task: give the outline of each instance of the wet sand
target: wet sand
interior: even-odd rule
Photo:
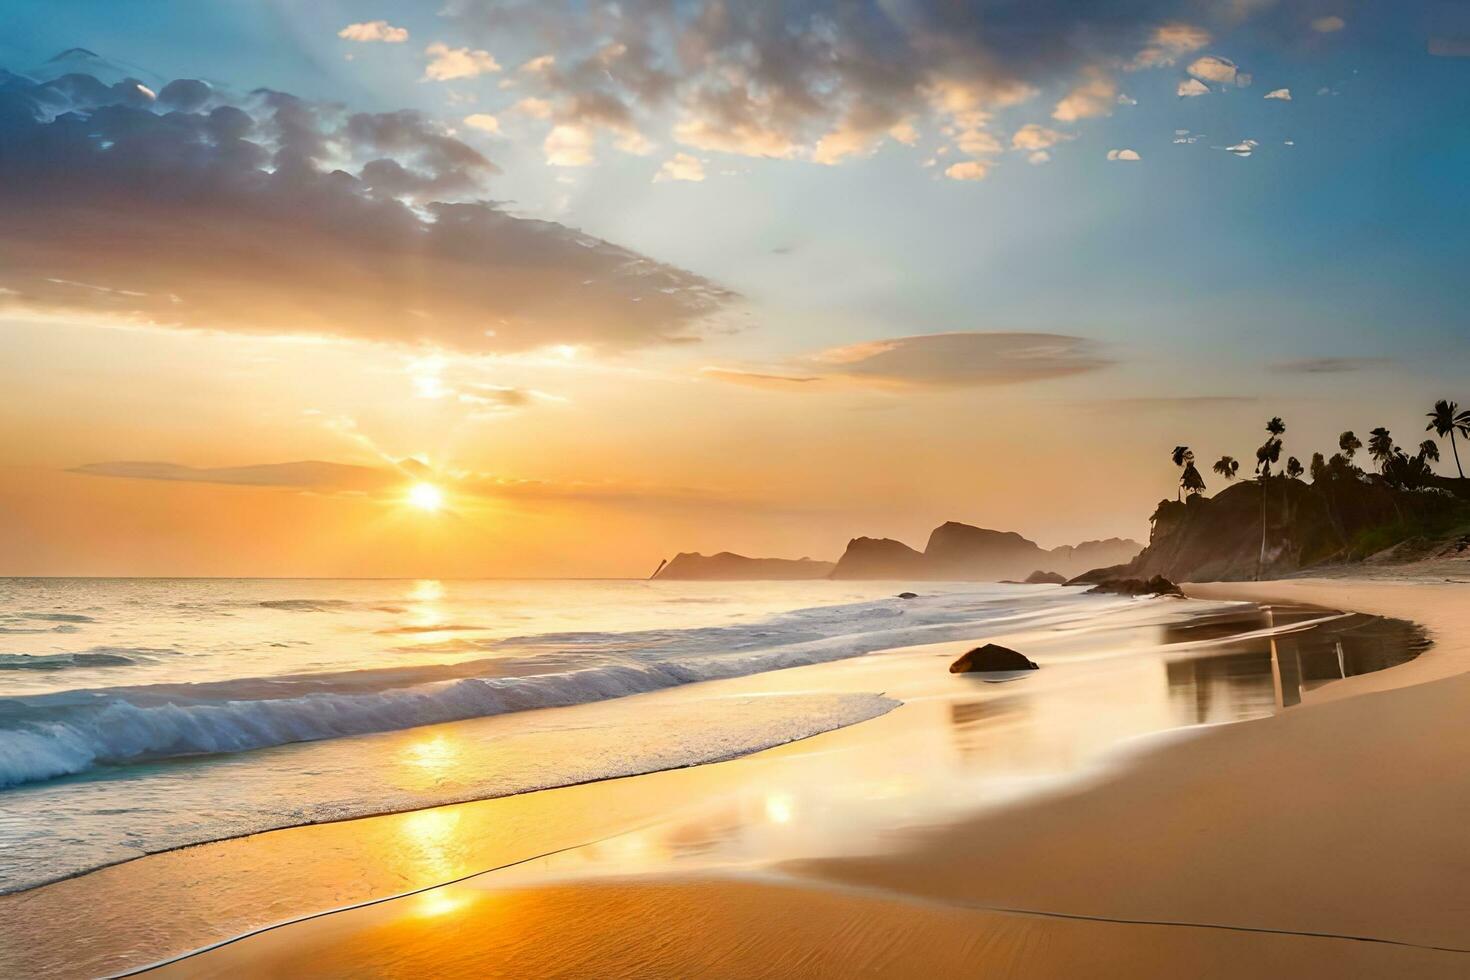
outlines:
[[[1296,710],[1155,745],[1109,776],[972,819],[941,820],[881,854],[788,862],[774,878],[733,871],[521,885],[474,882],[278,929],[175,964],[161,975],[285,975],[309,968],[318,975],[775,976],[912,975],[1093,976],[1465,976],[1470,966],[1470,781],[1462,777],[1470,749],[1470,593],[1464,585],[1302,580],[1284,583],[1200,586],[1191,593],[1212,597],[1316,602],[1415,620],[1432,630],[1437,647],[1411,664],[1334,683],[1328,695]],[[882,720],[822,737],[839,740],[871,736]]]

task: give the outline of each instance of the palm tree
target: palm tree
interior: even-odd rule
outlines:
[[[1432,440],[1426,440],[1421,443],[1419,448],[1418,457],[1425,460],[1436,463],[1440,461],[1440,454],[1437,443]]]
[[[1212,467],[1213,471],[1225,478],[1227,482],[1234,479],[1239,469],[1239,462],[1229,455],[1223,455]]]
[[[1280,417],[1272,417],[1267,424],[1268,439],[1257,451],[1257,464],[1256,471],[1259,475],[1261,483],[1262,533],[1257,576],[1258,580],[1263,570],[1267,536],[1266,494],[1271,465],[1279,461],[1282,448],[1281,436],[1286,430],[1286,426]]]
[[[1172,462],[1178,467],[1185,467],[1192,464],[1194,460],[1194,453],[1186,446],[1176,446],[1171,455]],[[1181,498],[1183,486],[1183,477],[1181,476],[1180,488],[1176,492],[1176,500]]]
[[[1298,479],[1304,472],[1303,466],[1297,458],[1293,456],[1288,459],[1285,472],[1289,479]]]
[[[1455,402],[1442,399],[1435,402],[1434,409],[1426,415],[1431,420],[1425,431],[1433,430],[1439,438],[1449,437],[1460,478],[1464,480],[1464,473],[1460,462],[1455,437],[1457,433],[1470,439],[1470,410],[1461,411]]]
[[[1182,475],[1181,482],[1184,492],[1192,496],[1205,492],[1206,486],[1191,456],[1187,461]]]
[[[1310,464],[1310,471],[1312,478],[1314,484],[1322,482],[1328,478],[1329,470],[1328,464],[1322,452],[1314,452]]]
[[[1368,446],[1369,454],[1379,465],[1381,470],[1393,457],[1395,446],[1389,430],[1384,427],[1378,427],[1371,430]]]
[[[1339,448],[1346,459],[1350,461],[1358,450],[1362,448],[1362,443],[1350,429],[1341,433],[1339,440]]]

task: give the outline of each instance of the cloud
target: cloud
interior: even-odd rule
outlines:
[[[403,43],[409,38],[409,31],[404,28],[392,26],[385,19],[366,22],[349,24],[338,32],[338,37],[351,41],[366,43],[376,42],[387,43]]]
[[[1117,90],[1116,82],[1110,77],[1098,71],[1090,73],[1088,78],[1070,91],[1064,98],[1057,103],[1051,117],[1064,123],[1110,115],[1116,102]]]
[[[1212,38],[1208,31],[1192,24],[1178,22],[1160,26],[1155,29],[1148,45],[1137,54],[1128,68],[1138,70],[1172,65],[1182,56],[1193,52],[1209,44]]]
[[[951,137],[966,155],[991,114],[1044,97],[1052,99],[1053,118],[1068,123],[1105,116],[1118,104],[1116,73],[1162,67],[1207,45],[1212,34],[1192,21],[1202,17],[1238,22],[1259,6],[1201,0],[1135,0],[1123,5],[1077,2],[1016,3],[1012,0],[922,0],[801,3],[639,0],[589,6],[579,0],[447,0],[442,12],[467,37],[539,51],[517,74],[517,85],[545,104],[551,124],[638,132],[651,141],[672,140],[694,150],[834,164],[869,155],[887,140],[916,144],[918,135]]]
[[[1193,77],[1179,82],[1176,91],[1177,95],[1182,98],[1202,96],[1210,93],[1212,89]]]
[[[1041,165],[1049,162],[1052,158],[1050,153],[1045,150],[1036,150],[1027,155],[1028,164],[1037,165]]]
[[[1282,361],[1269,365],[1270,370],[1279,373],[1302,374],[1331,374],[1352,373],[1385,366],[1391,363],[1387,358],[1375,357],[1321,357]]]
[[[721,503],[721,495],[695,488],[635,483],[543,480],[505,477],[482,473],[454,474],[438,472],[417,459],[405,458],[392,465],[377,467],[321,461],[304,461],[211,468],[201,468],[171,462],[121,461],[89,463],[73,468],[69,472],[98,477],[295,490],[319,493],[341,493],[399,500],[406,486],[418,480],[432,480],[451,494],[451,499],[463,497],[540,500],[559,499],[613,504],[647,501]]]
[[[680,152],[664,162],[654,177],[654,182],[671,181],[685,181],[697,182],[705,180],[704,162],[689,154]]]
[[[705,279],[562,225],[514,216],[486,197],[484,184],[499,171],[491,161],[418,112],[354,113],[265,89],[232,101],[197,80],[170,81],[152,101],[130,86],[74,75],[45,84],[0,75],[0,282],[0,305],[10,314],[55,314],[165,327],[275,334],[323,335],[479,352],[519,351],[561,343],[623,348],[691,338],[735,296]]]
[[[272,464],[257,464],[233,467],[201,468],[166,462],[144,461],[111,461],[85,464],[74,468],[69,472],[102,477],[263,487],[368,492],[381,491],[390,486],[400,485],[408,478],[404,473],[386,469],[320,461],[302,461]]]
[[[793,360],[782,372],[706,367],[701,374],[715,380],[761,388],[790,391],[829,391],[855,388],[910,389],[946,389],[1008,385],[1055,379],[1103,369],[1113,364],[1096,342],[1073,336],[1046,333],[956,332],[899,337],[835,347]]]
[[[1226,151],[1240,157],[1250,157],[1259,146],[1259,142],[1253,139],[1244,139],[1237,143],[1229,146],[1221,147]]]
[[[1238,66],[1228,59],[1212,55],[1205,55],[1190,63],[1186,70],[1191,76],[1202,81],[1225,85],[1235,85],[1239,78]]]
[[[595,163],[595,158],[593,152],[595,135],[591,129],[583,126],[564,124],[554,127],[546,136],[543,146],[547,163],[553,166],[564,167],[584,167]]]
[[[477,113],[464,117],[464,124],[474,129],[493,134],[499,134],[501,130],[500,123],[496,116],[484,113]]]
[[[1097,343],[1078,337],[1041,333],[1004,333],[958,332],[912,336],[856,344],[822,351],[811,360],[830,366],[831,372],[849,379],[882,385],[929,387],[961,387],[1003,385],[1063,377],[1098,370],[1112,363],[1101,354]]]
[[[1456,37],[1431,37],[1427,44],[1427,49],[1430,56],[1461,58],[1470,57],[1470,38]]]
[[[756,372],[729,368],[707,367],[701,370],[700,374],[712,379],[755,388],[786,390],[815,387],[822,385],[826,379],[816,375],[795,376]]]
[[[1014,133],[1011,140],[1012,149],[1031,151],[1050,149],[1059,143],[1076,138],[1072,135],[1031,123],[1023,126]]]
[[[1346,27],[1346,22],[1342,17],[1334,15],[1317,17],[1310,22],[1313,30],[1319,33],[1332,33],[1341,31]]]
[[[970,160],[959,162],[951,165],[944,170],[945,176],[953,180],[966,181],[977,181],[985,178],[989,171],[989,166],[983,162]]]
[[[1289,88],[1280,88],[1267,93],[1263,98],[1269,100],[1293,101]]]
[[[1110,161],[1137,162],[1141,160],[1141,156],[1134,150],[1130,149],[1115,149],[1107,151],[1106,158]]]
[[[493,56],[483,50],[472,50],[466,47],[452,48],[443,42],[433,42],[424,51],[430,58],[423,75],[424,80],[446,81],[478,77],[483,74],[499,72],[501,67]]]

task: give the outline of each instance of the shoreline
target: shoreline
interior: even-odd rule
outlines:
[[[751,781],[754,766],[779,766],[791,751],[789,743],[726,762],[710,763],[429,809],[319,823],[146,856],[58,882],[8,895],[0,901],[12,915],[18,910],[43,923],[46,909],[120,893],[136,894],[146,907],[184,882],[199,888],[198,878],[221,874],[249,908],[255,900],[251,918],[232,931],[227,923],[212,922],[213,935],[228,937],[181,954],[193,968],[204,970],[218,958],[235,964],[224,973],[242,968],[236,958],[244,948],[252,958],[261,942],[276,943],[260,933],[289,934],[293,949],[303,929],[311,933],[305,946],[311,947],[343,921],[354,921],[367,915],[364,906],[378,907],[375,916],[417,901],[410,896],[516,889],[518,894],[571,893],[608,887],[606,878],[592,877],[566,885],[542,867],[530,883],[502,883],[503,874],[483,883],[443,884],[452,879],[479,878],[508,865],[547,864],[547,854],[581,850],[597,838],[636,833],[641,825],[662,822],[681,809],[724,791],[735,780]],[[505,860],[493,862],[470,853],[456,854],[453,869],[406,892],[402,887],[361,898],[364,874],[386,882],[405,871],[394,872],[391,847],[400,845],[405,832],[427,815],[442,815],[471,823],[460,828],[463,835],[506,833],[506,825],[536,828],[536,837],[548,845],[530,853],[501,848]],[[754,886],[761,891],[792,889],[823,893],[827,902],[878,900],[921,905],[930,912],[912,913],[922,918],[943,907],[992,917],[1008,914],[1042,916],[1052,923],[1053,910],[1033,902],[1029,911],[1009,902],[1012,913],[976,906],[977,900],[958,894],[926,894],[926,888],[865,882],[841,869],[846,860],[856,868],[866,859],[838,857],[806,863],[828,865],[824,871],[793,864],[775,867]],[[1023,821],[1028,810],[1086,794],[1126,773],[1151,764],[1161,752],[1186,750],[1217,730],[1250,727],[1232,723],[1188,729],[1186,738],[1166,738],[1124,753],[1122,766],[1110,759],[1096,772],[1077,775],[1076,785],[1003,805],[975,821],[938,811],[935,822],[958,834],[971,823]],[[819,742],[816,753],[849,752],[902,731],[908,705],[874,719],[810,736],[802,741]],[[311,884],[308,893],[322,892],[314,902],[316,909],[358,909],[349,912],[301,914],[302,901],[293,905],[272,895],[249,895],[243,868],[278,868],[264,876],[279,878],[283,860],[294,869],[297,885]],[[731,874],[717,869],[707,874],[655,869],[617,888],[620,894],[633,895],[660,888],[665,880],[693,881],[700,900],[724,907],[716,894],[727,888]],[[1399,672],[1436,657],[1438,644],[1407,664],[1326,685],[1326,691]],[[334,902],[327,884],[335,874],[358,881],[356,896]],[[1235,601],[1259,601],[1248,597],[1213,593],[1199,598]],[[945,648],[964,646],[965,641],[919,648],[941,657]],[[145,968],[114,963],[113,968],[129,974]],[[594,808],[604,819],[585,819],[579,811]],[[1318,601],[1313,604],[1343,608],[1343,601]],[[177,964],[185,960],[165,956],[157,964]],[[541,831],[548,821],[557,831],[549,836]],[[608,941],[616,935],[616,924],[609,924]],[[1076,928],[1042,924],[1035,929]],[[378,867],[363,867],[370,856]],[[307,871],[293,863],[308,860]],[[750,875],[733,875],[749,884]],[[874,654],[871,662],[879,662],[885,654]],[[906,857],[897,853],[890,858],[902,862]],[[1295,595],[1287,602],[1306,602]],[[1314,696],[1314,705],[1328,700]],[[481,962],[466,968],[484,969]]]
[[[1470,616],[1465,587],[1358,579],[1188,585],[1187,594],[1205,599],[1306,603],[1412,620],[1430,631],[1435,646],[1409,664],[1336,682],[1309,704],[1250,723],[1219,726],[1149,749],[1104,781],[917,833],[895,854],[800,861],[775,868],[786,880],[754,883],[723,872],[472,889],[475,903],[510,894],[533,907],[559,896],[574,899],[541,928],[578,929],[579,943],[617,961],[616,947],[640,947],[651,941],[607,921],[605,932],[585,936],[574,911],[615,896],[622,916],[657,914],[672,891],[714,917],[701,934],[721,957],[717,973],[767,975],[788,926],[768,911],[794,902],[827,910],[814,918],[829,928],[879,902],[906,920],[909,933],[929,937],[879,975],[944,969],[959,948],[975,952],[976,939],[942,942],[940,924],[982,920],[978,944],[1015,976],[1056,975],[1056,955],[1086,934],[1087,961],[1150,977],[1186,973],[1211,977],[1290,968],[1307,976],[1376,975],[1389,971],[1452,976],[1466,969],[1462,923],[1470,909],[1470,845],[1457,832],[1470,808],[1470,788],[1459,788],[1450,763],[1470,751],[1470,737],[1451,728],[1470,704]],[[364,968],[413,953],[413,969],[488,969],[510,955],[530,955],[490,914],[475,915],[472,903],[461,918],[475,925],[473,949],[443,949],[428,938],[455,923],[428,923],[387,907],[235,944],[190,959],[188,975],[220,975],[246,967],[280,969],[320,958]],[[701,969],[700,954],[664,945],[638,961],[672,975]],[[882,963],[881,942],[843,932],[849,965]],[[1038,872],[1049,865],[1067,871],[1064,880]],[[1229,930],[1229,938],[1196,935],[1199,930]],[[1005,938],[1018,929],[1027,938],[1017,946]]]

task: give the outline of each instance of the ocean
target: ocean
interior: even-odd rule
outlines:
[[[713,695],[700,683],[845,660],[880,650],[1025,633],[1057,662],[1124,656],[1157,660],[1160,691],[1146,694],[1171,706],[1145,727],[1164,728],[1258,715],[1290,703],[1257,647],[1219,644],[1261,623],[1191,619],[1220,606],[1087,595],[1059,587],[925,583],[918,599],[899,599],[900,582],[775,582],[0,579],[0,892],[16,890],[157,851],[276,828],[534,790],[727,759],[880,716],[901,704],[885,691],[807,683],[742,695]],[[1378,667],[1349,663],[1320,644],[1303,682]],[[1268,632],[1320,621],[1300,614],[1271,624]],[[1160,655],[1163,649],[1193,650],[1204,644],[1208,655]],[[1202,690],[1230,709],[1200,708]]]

